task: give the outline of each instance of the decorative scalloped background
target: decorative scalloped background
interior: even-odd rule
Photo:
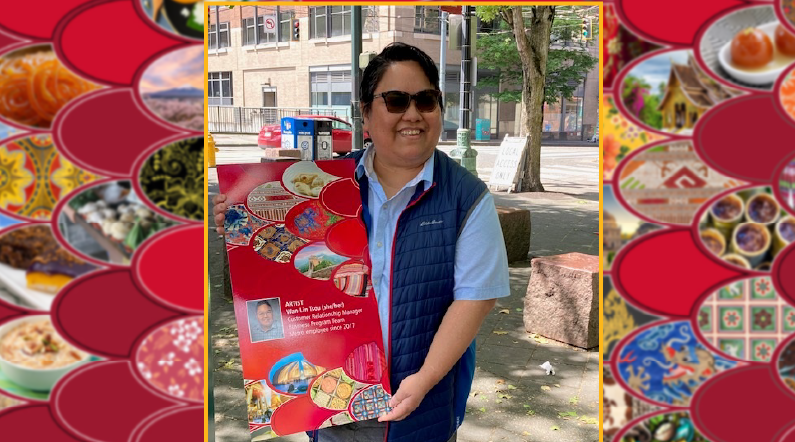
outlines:
[[[781,442],[793,440],[792,411],[795,399],[795,243],[780,242],[771,253],[771,273],[735,267],[708,251],[700,239],[699,226],[713,221],[707,210],[718,197],[736,192],[745,198],[767,185],[783,212],[792,212],[793,146],[783,141],[795,137],[795,88],[791,65],[772,84],[760,89],[735,81],[717,65],[715,44],[723,34],[754,24],[742,20],[778,20],[789,32],[795,33],[793,1],[718,0],[706,2],[671,1],[663,8],[644,0],[617,0],[605,3],[603,127],[607,134],[603,141],[605,194],[603,252],[607,258],[603,317],[605,373],[604,441],[669,440],[740,442],[750,440]],[[724,418],[742,412],[742,420],[732,421]],[[643,221],[656,221],[667,228],[654,231],[658,226]],[[677,87],[676,82],[689,85],[687,90]]]
[[[203,407],[195,405],[204,401],[204,325],[201,313],[204,297],[201,257],[204,238],[203,213],[179,211],[181,225],[148,241],[146,253],[138,254],[131,268],[104,268],[81,277],[55,295],[50,315],[61,336],[74,345],[107,360],[88,363],[66,374],[43,401],[22,398],[0,387],[0,426],[5,440],[30,440],[32,428],[39,440],[103,441],[203,439]],[[17,2],[6,5],[0,21],[0,53],[37,43],[51,43],[60,62],[70,71],[103,87],[75,98],[56,113],[51,128],[24,128],[0,116],[0,123],[17,128],[12,135],[0,129],[0,152],[9,151],[9,140],[36,137],[49,143],[42,160],[55,158],[58,164],[49,164],[41,183],[27,183],[53,193],[43,204],[32,187],[13,194],[11,204],[0,204],[0,229],[10,224],[14,218],[56,223],[61,205],[54,204],[74,187],[104,176],[137,181],[146,157],[166,145],[185,138],[202,137],[202,132],[186,130],[161,120],[140,106],[140,82],[145,68],[168,51],[178,48],[201,47],[201,43],[158,26],[141,6],[141,0],[64,0],[36,10],[36,20],[18,20],[30,14],[30,5]],[[0,299],[0,324],[36,312]],[[180,274],[179,280],[197,282],[174,291],[174,274]],[[180,256],[196,259],[162,260],[178,249]],[[25,204],[46,207],[38,212],[23,212]],[[199,157],[194,166],[200,182],[203,163]],[[28,156],[31,168],[36,162]]]

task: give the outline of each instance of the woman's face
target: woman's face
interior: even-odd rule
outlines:
[[[417,110],[414,100],[412,100],[408,109],[403,113],[389,113],[384,101],[378,94],[390,91],[402,91],[411,94],[434,88],[418,63],[413,61],[393,62],[386,70],[375,90],[375,95],[369,115],[365,115],[364,129],[368,132],[373,141],[378,161],[394,167],[417,167],[423,164],[433,152],[437,144],[442,127],[441,109],[437,106],[433,112],[424,113]]]

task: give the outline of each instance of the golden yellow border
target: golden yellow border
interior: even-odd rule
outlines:
[[[383,5],[392,6],[442,6],[487,5],[510,6],[518,5],[537,6],[547,5],[562,6],[599,6],[599,12],[599,101],[598,105],[600,134],[598,146],[599,152],[599,312],[599,442],[603,441],[603,358],[604,354],[603,341],[603,252],[602,248],[603,234],[603,157],[601,129],[604,116],[601,111],[603,102],[603,54],[604,6],[602,1],[542,1],[530,3],[526,1],[475,1],[466,3],[458,1],[422,2],[365,2],[347,1],[333,2],[334,5],[357,6]],[[213,368],[209,366],[210,337],[209,332],[209,308],[208,241],[209,227],[208,216],[210,207],[207,193],[209,148],[207,144],[208,110],[207,89],[208,67],[208,45],[207,36],[205,32],[204,45],[204,133],[205,138],[204,171],[205,186],[204,201],[205,225],[204,250],[204,323],[205,345],[204,363],[205,371],[205,389],[207,396],[204,403],[204,441],[208,442],[209,420],[209,400],[213,392],[209,382],[209,373]],[[204,7],[233,5],[238,6],[283,6],[328,5],[330,1],[316,1],[309,0],[300,2],[290,1],[205,1]],[[208,15],[204,13],[204,28],[209,29]]]

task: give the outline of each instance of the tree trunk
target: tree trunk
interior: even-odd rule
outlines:
[[[550,36],[555,14],[555,6],[536,6],[530,7],[529,30],[525,31],[526,21],[522,18],[522,6],[513,6],[511,11],[512,15],[512,24],[522,65],[523,76],[522,87],[522,125],[520,133],[528,135],[528,139],[525,146],[525,158],[518,173],[522,178],[519,192],[544,192],[540,178],[540,161],[544,92],[548,52],[550,41]]]

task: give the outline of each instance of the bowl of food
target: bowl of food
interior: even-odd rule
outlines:
[[[777,22],[772,22],[754,27],[745,28],[736,33],[732,40],[723,45],[718,55],[720,66],[733,78],[741,82],[753,85],[766,85],[774,83],[778,77],[791,63],[795,62],[795,36]]]
[[[68,343],[57,333],[48,315],[32,315],[10,321],[0,326],[0,369],[12,381],[23,387],[36,391],[50,391],[57,381],[70,371],[89,360],[91,356]]]

